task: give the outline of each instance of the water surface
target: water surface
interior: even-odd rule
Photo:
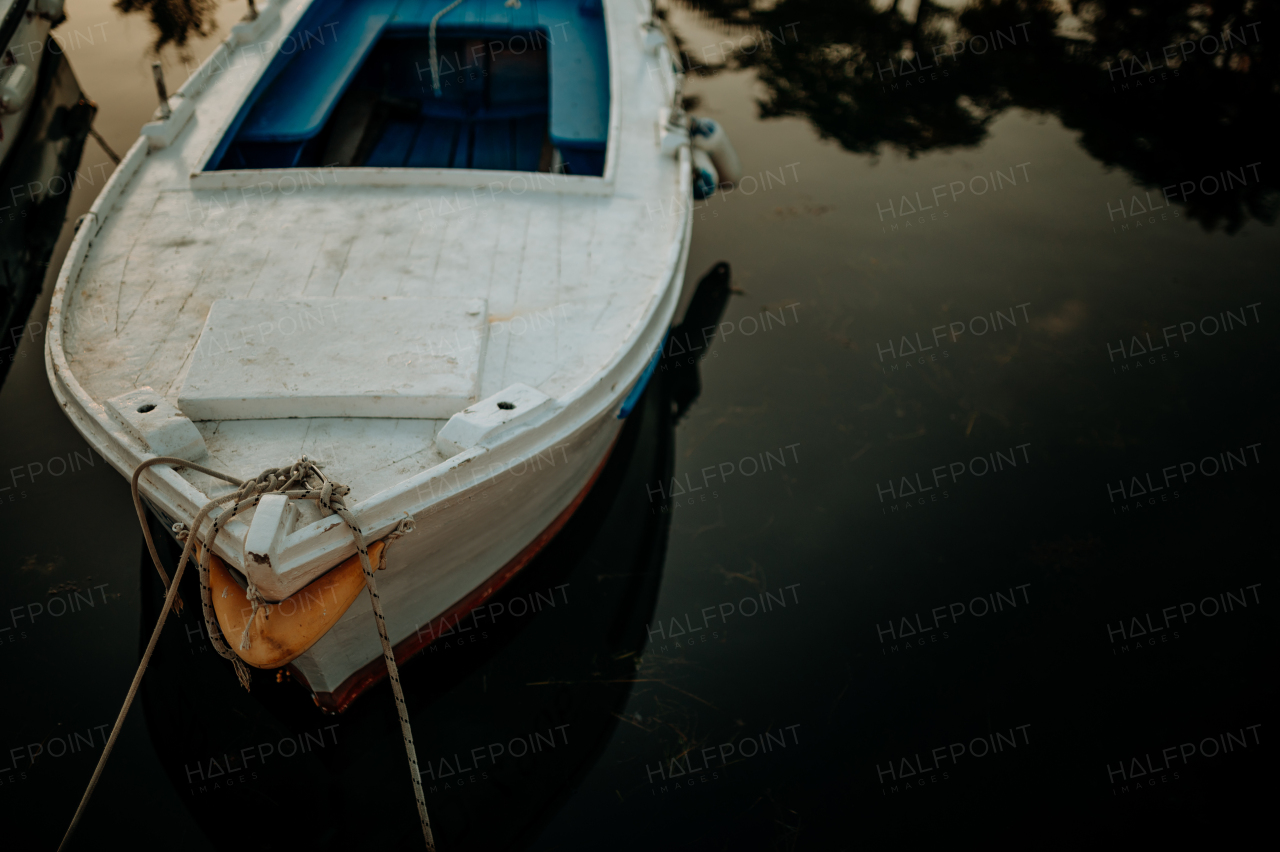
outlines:
[[[703,351],[669,359],[606,489],[512,597],[566,587],[561,602],[478,643],[454,644],[405,667],[420,754],[435,767],[427,803],[452,849],[856,849],[956,841],[1078,848],[1083,843],[1204,833],[1222,843],[1262,821],[1271,616],[1265,575],[1276,566],[1267,470],[1276,410],[1266,371],[1275,362],[1276,190],[1268,128],[1276,112],[1276,58],[1254,5],[1096,3],[1071,15],[1046,2],[949,6],[782,0],[772,4],[703,1],[670,13],[688,56],[690,109],[726,127],[751,178],[697,207],[689,279],[728,261],[734,290]],[[133,671],[155,600],[124,480],[88,452],[49,392],[41,354],[48,281],[0,391],[0,566],[6,684],[0,754],[78,732],[93,746],[0,773],[0,809],[24,848],[54,846],[77,801]],[[186,623],[166,627],[166,658],[130,719],[78,838],[86,848],[130,836],[140,848],[282,848],[301,838],[322,848],[413,847],[417,832],[388,691],[376,690],[338,720],[316,714],[295,684],[267,684],[246,697]],[[144,16],[84,2],[63,28],[107,34],[67,53],[110,146],[125,151],[153,106],[146,53],[158,36]],[[276,751],[239,786],[211,787],[212,759],[269,742]],[[179,49],[198,60],[216,41],[198,36],[162,47],[173,85],[181,79]],[[28,617],[73,586],[96,602],[62,616]],[[535,760],[506,748],[538,734],[561,738]],[[68,221],[84,212],[101,184],[80,183],[69,198]],[[211,13],[206,30],[224,32],[240,11],[234,3]],[[665,411],[689,396],[693,369],[702,391],[674,425]],[[110,161],[90,140],[79,171]],[[1212,51],[1203,33],[1232,31],[1231,46]],[[496,742],[505,752],[484,764],[468,757]],[[312,749],[280,758],[287,738]]]

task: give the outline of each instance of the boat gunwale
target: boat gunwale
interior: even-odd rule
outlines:
[[[492,475],[463,482],[449,476],[482,456],[501,450],[503,471],[514,466],[520,458],[529,458],[557,446],[591,422],[621,404],[664,339],[682,289],[674,279],[684,274],[692,226],[691,205],[685,205],[683,238],[672,243],[672,254],[666,266],[667,285],[649,305],[635,337],[651,336],[650,344],[619,347],[613,361],[565,397],[548,419],[505,436],[493,446],[477,445],[430,468],[426,468],[352,505],[368,538],[377,539],[389,534],[406,514],[422,522],[466,492],[494,481]],[[46,362],[56,397],[77,429],[104,458],[128,479],[137,465],[156,454],[133,449],[134,440],[106,414],[106,409],[82,388],[66,360],[61,341],[61,310],[69,270],[64,266],[51,304]],[[346,527],[323,517],[290,533],[306,541],[307,553],[302,562],[315,568],[298,573],[283,589],[290,595],[356,551]],[[140,477],[139,490],[168,517],[188,523],[214,493],[206,494],[171,467],[151,467]],[[245,574],[243,544],[249,525],[238,517],[223,525],[212,549],[234,569]],[[687,147],[680,154],[683,189],[689,189],[691,162]],[[620,372],[632,372],[635,376],[622,387]],[[638,369],[623,371],[629,356]],[[448,482],[444,488],[431,487],[438,479]],[[227,510],[214,509],[211,519]],[[667,322],[655,325],[661,314]],[[608,390],[601,389],[615,378]]]
[[[266,57],[259,51],[259,66],[245,81],[247,94],[220,120],[208,145],[194,160],[200,165],[189,174],[190,188],[194,190],[216,190],[251,187],[264,180],[276,181],[307,170],[300,167],[281,169],[236,169],[220,170],[211,168],[212,161],[244,104],[285,45],[281,38]],[[464,187],[483,186],[498,181],[508,184],[513,178],[545,173],[505,170],[388,167],[338,167],[321,165],[320,169],[333,171],[337,185],[366,187],[431,186]],[[610,98],[604,172],[603,176],[553,175],[564,182],[552,190],[556,193],[605,196],[614,194],[619,138],[621,130],[619,62],[617,37],[624,37],[622,21],[616,20],[618,3],[604,2],[604,10]],[[268,7],[276,14],[269,27],[254,20],[255,30],[244,42],[239,42],[234,31],[197,69],[177,94],[190,100],[199,95],[214,71],[208,69],[215,57],[232,56],[238,48],[251,44],[271,43],[264,37],[286,26],[297,26],[316,0],[306,0],[293,18],[287,20],[282,10],[292,0],[277,0]],[[531,180],[531,191],[542,192],[541,181]],[[185,91],[188,83],[199,78],[199,82],[190,93]]]
[[[687,260],[692,226],[692,204],[685,204],[661,275],[664,285],[655,289],[627,339],[621,342],[609,361],[577,387],[558,399],[557,410],[543,422],[515,430],[490,446],[480,445],[412,475],[354,504],[369,537],[385,536],[406,514],[421,518],[467,490],[483,485],[487,479],[436,491],[427,499],[420,498],[424,487],[483,455],[500,451],[503,458],[547,449],[619,404],[640,377],[653,352],[660,348],[679,302]],[[50,306],[45,365],[56,397],[77,429],[112,466],[128,479],[141,461],[154,457],[108,417],[105,406],[83,388],[67,360],[63,337],[63,315],[69,294],[73,294],[94,239],[105,225],[110,212],[153,152],[146,134],[138,138],[81,221],[58,276]],[[210,497],[172,468],[152,467],[140,479],[141,492],[169,517],[189,522]],[[324,563],[320,570],[302,574],[288,585],[301,587],[354,551],[354,543],[342,529],[322,519],[293,532],[307,534],[307,564]],[[212,548],[232,566],[244,574],[243,540],[249,525],[235,518],[223,527]],[[678,197],[691,197],[691,153],[686,142],[677,152]],[[606,19],[614,29],[623,26],[616,12]],[[625,369],[635,360],[637,369]]]

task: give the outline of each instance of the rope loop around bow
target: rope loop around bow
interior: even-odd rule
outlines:
[[[213,607],[209,579],[209,559],[220,528],[237,514],[257,506],[264,494],[285,492],[290,499],[317,499],[325,511],[338,514],[351,530],[363,572],[392,688],[411,774],[422,831],[428,852],[435,852],[436,848],[428,817],[414,742],[398,671],[362,529],[343,501],[351,489],[328,480],[316,463],[303,456],[287,468],[269,468],[253,479],[242,481],[227,474],[177,457],[156,457],[143,461],[134,471],[131,482],[133,501],[153,563],[166,589],[166,597],[158,619],[119,714],[85,792],[60,845],[64,850],[82,817],[115,744],[170,611],[181,612],[182,603],[177,591],[179,582],[195,547],[199,545],[198,565],[203,611],[208,638],[219,655],[231,661],[240,684],[248,691],[251,680],[250,672],[240,657],[225,644]],[[143,507],[139,485],[141,474],[149,467],[159,464],[188,468],[234,485],[234,490],[212,499],[197,512],[189,527],[179,522],[172,526],[175,535],[184,545],[172,582],[163,567]],[[249,646],[249,630],[259,609],[269,605],[249,577],[248,594],[254,609],[239,642],[242,650]],[[206,535],[200,536],[201,525],[218,507],[229,502],[233,505],[216,515]],[[399,521],[391,534],[397,538],[412,530],[412,517]]]

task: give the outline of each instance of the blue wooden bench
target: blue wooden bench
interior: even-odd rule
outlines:
[[[549,136],[573,174],[603,175],[605,149],[607,142],[610,100],[608,55],[603,16],[599,0],[542,0],[538,3],[539,23],[549,34],[549,58],[551,85]]]
[[[315,29],[297,31],[291,36],[298,45],[296,52],[257,99],[236,137],[241,141],[260,142],[295,142],[307,140],[317,135],[328,120],[342,95],[390,21],[396,0],[348,0]],[[320,30],[323,40],[309,35]],[[281,53],[290,45],[287,39]]]
[[[481,110],[461,120],[439,113],[443,103],[434,102],[427,76],[421,121],[393,120],[365,164],[425,167],[537,169],[543,134],[547,132],[573,174],[602,174],[608,130],[609,72],[603,17],[599,0],[523,0],[520,9],[507,8],[504,0],[467,0],[440,21],[437,38],[477,37],[506,43],[502,50],[516,51],[534,31],[546,51],[549,82],[545,119],[538,120],[517,92],[508,98],[516,113],[503,116],[500,102],[490,115]],[[317,0],[285,42],[213,158],[220,168],[285,168],[297,166],[309,143],[319,136],[341,99],[382,36],[425,36],[431,19],[450,0]],[[490,100],[502,100],[494,90]]]
[[[211,159],[220,168],[288,168],[297,166],[307,143],[318,135],[353,78],[383,32],[399,0],[316,0],[285,39]]]

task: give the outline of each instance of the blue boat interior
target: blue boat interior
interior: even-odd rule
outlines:
[[[497,169],[603,176],[610,104],[608,54],[601,0],[466,0],[438,20],[436,43],[438,92],[433,82],[429,40],[429,22],[452,0],[315,0],[279,49],[212,156],[209,167],[216,170],[300,168],[324,166]]]

